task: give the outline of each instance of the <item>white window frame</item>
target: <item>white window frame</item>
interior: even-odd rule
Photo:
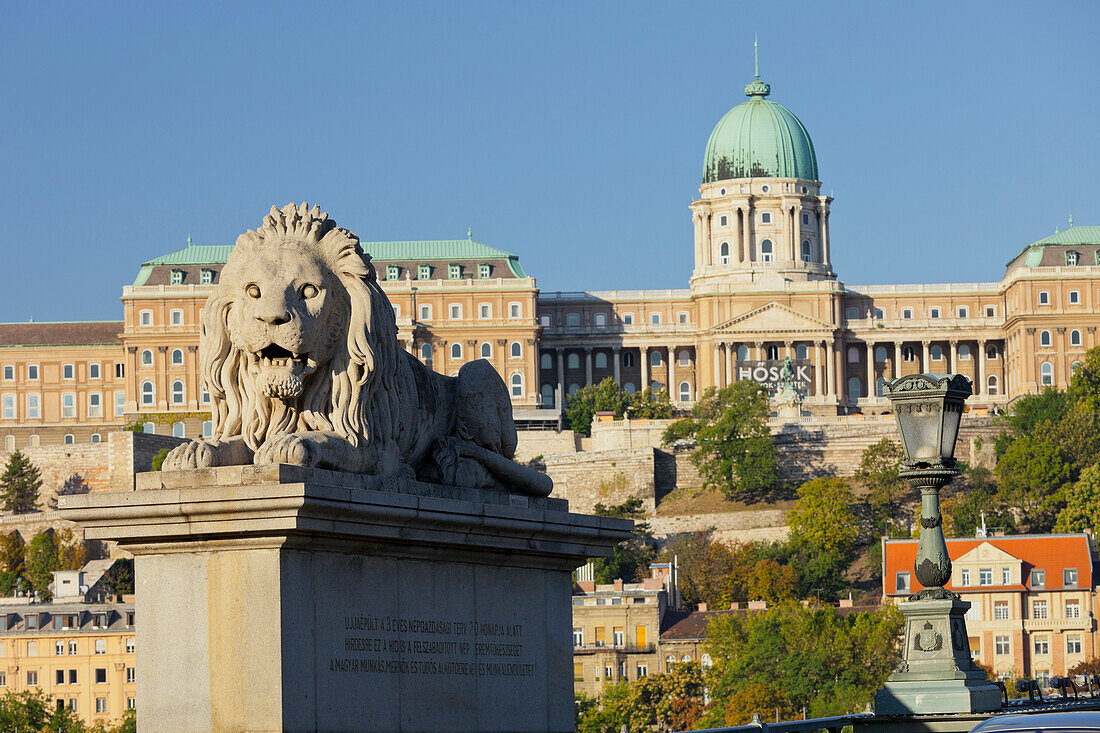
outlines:
[[[419,304],[419,312],[418,319],[421,321],[432,321],[432,308],[431,304]]]
[[[102,393],[96,392],[90,392],[88,395],[87,417],[92,418],[103,418],[103,406]]]
[[[170,390],[171,405],[182,405],[186,404],[186,386],[184,381],[180,379],[177,379],[172,382]]]
[[[152,380],[144,380],[141,384],[139,389],[140,401],[141,406],[155,406],[156,402],[155,389],[155,385]]]
[[[143,349],[140,356],[140,366],[154,366],[154,358],[153,353],[151,349]]]
[[[68,363],[63,365],[62,370],[62,379],[68,381],[75,380],[75,364]]]
[[[514,341],[510,343],[509,350],[509,358],[522,358],[523,353],[522,350],[522,345],[519,341]]]
[[[941,308],[938,306],[932,306],[929,310],[929,319],[937,319],[941,318]]]
[[[28,364],[26,368],[27,368],[27,381],[38,381],[40,377],[40,372],[38,364]]]
[[[510,393],[513,398],[522,398],[524,395],[524,381],[522,373],[518,372],[513,372],[509,379]]]
[[[492,320],[492,304],[483,302],[478,304],[478,316],[480,320]]]
[[[957,318],[961,319],[965,319],[969,317],[969,310],[967,306],[957,306]]]
[[[509,319],[517,319],[522,318],[522,303],[518,302],[510,302],[508,305]]]
[[[461,304],[453,303],[448,305],[448,316],[449,320],[462,320],[462,308]]]
[[[1080,303],[1080,295],[1079,291],[1075,290],[1071,290],[1068,294],[1068,304],[1075,305]]]
[[[417,270],[418,276],[417,280],[426,280],[431,278],[431,266],[426,264],[419,264]]]
[[[662,318],[662,314],[658,312],[650,313],[650,325],[661,325]]]
[[[1038,296],[1038,305],[1050,305],[1050,296],[1049,291],[1039,291]]]
[[[486,263],[481,263],[478,267],[478,274],[480,279],[489,279],[491,272],[491,266]]]
[[[492,351],[493,351],[491,342],[485,341],[480,345],[479,350],[480,358],[487,359],[492,359]]]
[[[124,415],[125,411],[125,391],[117,391],[114,393],[115,415],[116,417]]]
[[[185,363],[183,350],[178,348],[172,349],[170,363],[173,366],[183,366]],[[178,360],[176,359],[178,354]]]
[[[76,393],[68,392],[62,394],[61,407],[61,417],[65,419],[75,419],[77,416],[76,397]]]
[[[461,265],[455,264],[450,264],[448,267],[448,279],[454,280],[461,279],[462,271]]]
[[[902,308],[902,320],[908,320],[913,318],[913,308]]]
[[[15,420],[17,415],[16,404],[17,395],[13,393],[2,394],[2,407],[0,407],[0,418],[7,420]]]
[[[144,309],[139,312],[139,325],[143,327],[151,327],[153,324],[153,311],[149,309]]]
[[[200,270],[200,285],[208,285],[213,284],[213,277],[214,271],[208,268],[204,268]]]
[[[26,396],[27,407],[26,405],[26,417],[29,419],[41,419],[41,395],[38,393],[28,393]]]

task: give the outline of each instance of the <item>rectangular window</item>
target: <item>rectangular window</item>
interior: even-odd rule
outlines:
[[[983,586],[988,585],[992,585],[993,572],[991,568],[981,568],[979,571],[979,585]]]
[[[994,620],[1009,620],[1009,605],[1007,601],[994,601]]]
[[[102,417],[102,396],[98,393],[92,393],[88,395],[88,417],[94,418],[98,418]]]
[[[960,584],[963,586],[970,586],[970,572],[968,568],[963,568],[960,572]]]
[[[75,669],[70,669],[68,672],[68,680],[69,684],[75,685],[78,681],[78,671]]]
[[[399,275],[399,269],[397,265],[388,265],[386,271],[386,279],[392,281],[398,280]]]
[[[453,320],[461,319],[461,305],[457,304],[451,304],[449,307],[449,318]]]
[[[957,318],[962,319],[968,318],[968,308],[965,306],[961,306],[957,308]]]
[[[1038,295],[1038,301],[1039,305],[1048,305],[1050,302],[1049,291],[1040,291]]]
[[[1041,569],[1032,569],[1030,575],[1030,586],[1033,588],[1041,588],[1045,587],[1045,570]]]
[[[648,668],[646,664],[637,664],[637,677],[639,678],[647,676],[648,672]]]
[[[5,394],[2,398],[2,410],[0,414],[4,420],[15,420],[15,402],[16,396],[13,394]]]
[[[648,631],[646,626],[642,625],[638,625],[636,628],[636,647],[639,649],[645,649],[648,645]]]
[[[39,379],[39,369],[38,365],[27,365],[27,379],[31,381],[35,381]]]
[[[1002,569],[1002,585],[1011,585],[1011,569],[1006,567]]]
[[[1076,619],[1080,618],[1080,604],[1079,600],[1073,599],[1065,601],[1065,618],[1070,619]]]
[[[929,312],[929,317],[932,319],[936,319],[940,318],[940,307],[932,307]]]
[[[38,674],[37,670],[33,670],[26,673],[27,686],[38,686]]]
[[[995,306],[985,306],[985,313],[986,317],[991,317],[989,318],[995,317],[996,311]]]
[[[1077,568],[1065,568],[1063,571],[1063,585],[1067,588],[1076,588],[1078,583],[1078,572]]]
[[[771,223],[771,214],[768,212],[762,212],[761,215],[761,223],[766,224]]]
[[[14,381],[15,377],[15,369],[14,365],[5,365],[3,368],[3,377],[4,381]]]
[[[182,284],[183,280],[183,271],[179,270],[172,270],[170,276],[170,284],[175,285]]]
[[[135,667],[126,667],[126,683],[135,683],[136,676],[135,675]]]
[[[461,266],[453,264],[449,266],[448,271],[450,279],[459,279],[461,276]]]
[[[65,670],[61,669],[57,669],[55,672],[55,684],[60,685],[65,684]]]
[[[1065,251],[1065,264],[1068,266],[1075,266],[1078,264],[1079,256],[1078,252],[1074,251]]]
[[[94,654],[99,655],[106,654],[106,639],[96,639],[94,643]]]
[[[75,405],[76,395],[72,393],[66,393],[62,395],[62,418],[76,418],[76,407]]]
[[[512,303],[509,307],[509,317],[514,319],[521,318],[521,304],[517,303]]]
[[[910,308],[904,308],[902,311],[902,319],[913,319],[913,310]]]
[[[910,572],[896,572],[896,592],[908,592],[910,589]]]
[[[115,378],[120,379],[124,378],[125,374],[125,370],[124,363],[118,361],[115,365]]]
[[[431,305],[421,305],[419,308],[419,319],[422,321],[430,321],[432,317],[431,314]]]
[[[1079,304],[1080,298],[1079,291],[1074,290],[1069,292],[1069,304]]]
[[[1082,645],[1080,636],[1067,636],[1066,643],[1066,654],[1080,654]]]
[[[491,319],[491,306],[488,304],[479,304],[479,319]]]
[[[57,640],[55,643],[55,656],[64,656],[65,652],[65,642],[62,640]],[[55,627],[60,626],[57,622],[62,619],[59,617],[55,617]]]
[[[1048,638],[1044,636],[1045,637],[1034,637],[1034,651],[1036,655],[1045,655],[1049,654],[1049,642]]]
[[[70,380],[74,379],[75,369],[74,364],[64,364],[63,367],[63,379]]]
[[[633,314],[627,313],[623,314],[622,318],[624,325],[633,325]]]
[[[103,697],[95,697],[95,713],[107,713],[107,699]]]
[[[611,665],[607,665],[604,667],[605,679],[609,680],[612,679],[613,673],[613,668]]]
[[[207,269],[202,269],[200,273],[200,284],[207,285],[212,284],[213,278],[213,270]]]
[[[96,668],[94,671],[94,682],[97,684],[107,684],[107,668]]]
[[[101,379],[101,365],[97,363],[89,364],[89,379]]]
[[[573,643],[575,647],[583,646],[583,629],[574,627],[573,630]]]
[[[846,318],[849,320],[854,320],[859,318],[859,309],[854,307],[847,307],[846,310]]]
[[[583,681],[583,662],[574,662],[574,681]]]
[[[5,687],[7,686],[6,679],[6,672],[0,672],[0,687]]]
[[[127,697],[127,710],[136,710],[136,698],[132,697]]]
[[[808,213],[802,213],[802,224],[805,225],[809,225],[809,217]]]
[[[38,629],[38,616],[33,614],[32,614],[25,617],[25,625],[28,630]],[[37,649],[37,642],[29,642],[29,645],[33,644],[36,651]],[[32,654],[28,651],[28,656],[37,656],[37,651]],[[28,650],[32,647],[28,646]]]
[[[1010,654],[1010,636],[995,636],[995,654],[1000,655],[1006,655]]]
[[[424,264],[418,266],[418,279],[425,280],[430,278],[431,273],[431,269],[430,265],[422,265]]]
[[[660,325],[661,321],[661,313],[651,313],[650,318],[651,324],[656,325]]]
[[[1032,600],[1032,619],[1048,619],[1048,605],[1046,600]]]
[[[77,641],[71,639],[68,643],[68,654],[72,656],[77,655]]]
[[[122,416],[125,411],[125,392],[119,391],[114,393],[115,411],[115,416]]]
[[[625,645],[625,640],[624,629],[621,627],[613,627],[613,645],[616,647],[621,647]]]
[[[489,278],[491,269],[489,264],[480,264],[478,272],[479,272],[479,278]]]

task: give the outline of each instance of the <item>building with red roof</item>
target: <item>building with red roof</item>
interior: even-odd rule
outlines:
[[[1077,663],[1096,656],[1096,626],[1094,615],[1093,553],[1088,534],[1023,535],[946,539],[953,566],[948,588],[973,604],[966,617],[970,646],[976,660],[992,668],[999,677],[1022,676],[1041,678],[1064,674]],[[924,587],[912,575],[918,540],[883,540],[882,566],[885,599],[902,600]]]

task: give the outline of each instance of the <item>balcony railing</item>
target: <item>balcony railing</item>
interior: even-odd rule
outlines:
[[[600,651],[610,651],[627,654],[646,653],[654,653],[656,650],[655,644],[649,644],[641,646],[631,643],[616,644],[603,642],[594,642],[596,643],[581,645],[574,645],[574,653],[594,653]]]

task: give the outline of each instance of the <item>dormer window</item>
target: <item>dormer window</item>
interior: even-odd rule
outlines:
[[[107,612],[96,612],[93,616],[93,626],[97,628],[108,628],[108,616]]]
[[[183,283],[184,274],[183,270],[173,269],[170,275],[170,283],[173,285],[179,285]]]
[[[1068,266],[1074,266],[1078,265],[1079,259],[1079,253],[1075,251],[1065,251],[1065,264]]]
[[[418,279],[425,280],[430,279],[431,275],[431,265],[422,264],[418,266]]]
[[[461,275],[461,266],[456,264],[451,264],[448,269],[449,279],[460,279]]]
[[[213,283],[213,279],[214,271],[208,268],[205,268],[200,271],[200,284],[205,285],[209,285]]]
[[[396,265],[388,265],[386,269],[386,279],[392,281],[399,279],[399,267]]]
[[[490,265],[486,263],[483,263],[478,265],[478,274],[479,278],[485,279],[490,277],[491,269]]]

